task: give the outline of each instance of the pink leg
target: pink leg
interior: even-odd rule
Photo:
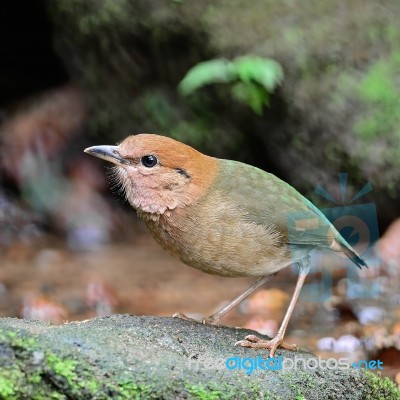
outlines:
[[[276,336],[272,340],[267,340],[261,339],[254,335],[248,335],[244,340],[238,341],[235,345],[252,348],[270,349],[269,357],[274,357],[275,352],[278,347],[290,350],[295,350],[297,349],[296,345],[287,344],[283,342],[283,339],[291,316],[293,312],[294,308],[307,275],[309,271],[309,266],[305,267],[301,264],[299,275],[293,295],[281,325]]]
[[[219,325],[220,321],[230,310],[236,306],[241,302],[260,286],[269,280],[273,276],[277,274],[260,277],[255,283],[225,306],[210,316],[202,320],[202,324],[215,325]],[[196,321],[180,313],[176,313],[172,316],[175,318],[180,318],[185,320]]]

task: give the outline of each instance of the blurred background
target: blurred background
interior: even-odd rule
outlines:
[[[82,153],[85,147],[97,144],[114,144],[133,133],[149,132],[169,135],[211,155],[248,162],[273,173],[287,181],[322,209],[342,206],[375,205],[381,241],[367,243],[370,270],[350,278],[338,257],[316,256],[310,282],[320,282],[327,270],[331,279],[318,300],[302,297],[292,318],[287,339],[324,357],[349,357],[354,361],[380,358],[384,363],[383,374],[400,383],[400,70],[400,5],[399,1],[353,0],[338,2],[333,0],[285,1],[90,0],[34,1],[19,5],[10,1],[0,6],[0,316],[31,318],[58,323],[117,313],[167,316],[179,311],[196,318],[209,314],[250,285],[252,280],[211,277],[185,266],[161,251],[119,193],[110,193],[105,163]],[[272,336],[276,333],[294,287],[296,276],[289,267],[225,318],[224,324],[251,328]],[[348,173],[344,197],[339,173]]]

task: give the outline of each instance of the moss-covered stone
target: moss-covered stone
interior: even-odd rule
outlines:
[[[138,317],[123,315],[108,317],[56,326],[41,323],[8,318],[0,320],[0,399],[137,399],[200,399],[204,400],[225,399],[313,400],[326,399],[397,399],[400,391],[389,381],[356,369],[342,370],[307,370],[303,368],[293,371],[254,371],[248,376],[244,370],[229,370],[225,366],[225,360],[230,357],[257,357],[261,351],[233,347],[233,343],[252,331],[221,327],[211,327],[200,324],[170,318]],[[279,350],[277,354],[293,360],[295,356],[306,360],[313,356],[308,353]]]
[[[365,390],[364,397],[365,400],[395,400],[400,399],[400,389],[390,379],[386,378],[381,378],[380,373],[376,374],[368,371],[363,371],[365,378],[367,382],[368,389]]]

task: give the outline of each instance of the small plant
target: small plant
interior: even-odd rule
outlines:
[[[231,92],[234,98],[243,103],[251,107],[255,113],[261,114],[263,107],[269,105],[270,95],[283,80],[283,70],[279,63],[274,60],[251,55],[241,56],[230,61],[225,59],[215,59],[199,63],[190,69],[180,83],[178,89],[182,95],[187,96],[206,85],[222,83],[227,84],[232,84]]]

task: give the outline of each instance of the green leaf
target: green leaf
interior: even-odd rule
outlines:
[[[216,59],[200,63],[190,69],[180,83],[178,87],[181,94],[187,96],[205,85],[219,83],[234,83],[232,90],[232,95],[239,101],[251,107],[256,114],[261,115],[263,107],[269,104],[270,94],[283,80],[283,70],[279,63],[273,60],[252,55],[246,55],[230,61],[223,59]]]
[[[268,91],[272,91],[283,81],[283,70],[279,63],[271,59],[267,59],[255,56],[245,56],[236,58],[232,63],[233,70],[239,80],[245,82],[249,82],[253,81],[258,83]]]
[[[269,104],[269,96],[265,89],[258,85],[253,83],[238,82],[233,86],[232,91],[232,95],[239,101],[251,107],[254,112],[258,115],[262,115],[262,108]]]
[[[196,65],[189,70],[178,86],[180,93],[186,96],[192,93],[196,90],[206,85],[216,83],[229,83],[232,79],[229,72],[229,62],[224,59],[216,59],[213,60],[202,62]]]

